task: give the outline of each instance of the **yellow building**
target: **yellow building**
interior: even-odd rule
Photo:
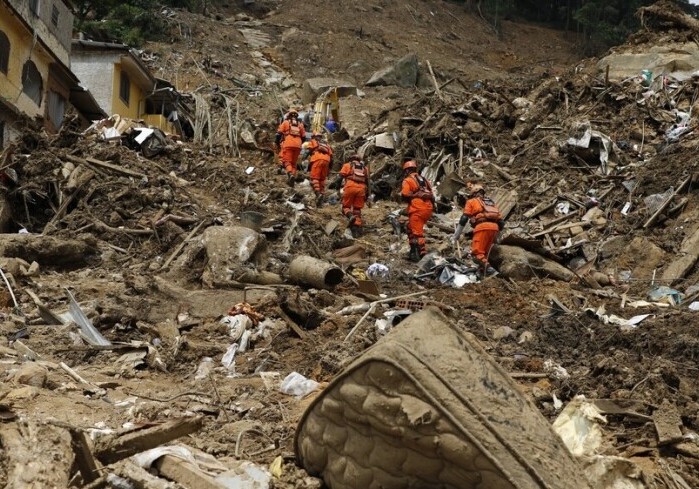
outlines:
[[[92,116],[98,116],[101,112],[89,95],[79,85],[79,81],[70,69],[70,54],[73,20],[71,5],[68,0],[0,0],[0,147],[18,134],[17,122],[22,115],[41,120],[48,131],[55,132],[61,127],[66,107],[74,98],[79,100],[74,104],[86,119]]]
[[[94,96],[101,108],[109,114],[117,114],[123,117],[142,120],[147,124],[168,133],[181,135],[187,131],[183,129],[181,124],[191,118],[187,108],[180,103],[179,94],[168,82],[155,78],[141,60],[137,53],[126,45],[77,39],[73,40],[71,58],[73,70]]]

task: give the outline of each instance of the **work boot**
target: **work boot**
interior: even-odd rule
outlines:
[[[410,246],[410,251],[408,256],[408,260],[415,263],[419,262],[421,258],[421,257],[418,245],[412,244]]]
[[[352,226],[350,227],[350,231],[351,233],[353,238],[358,238],[362,236],[362,228],[359,226]]]
[[[493,277],[497,275],[498,275],[499,272],[492,267],[488,265],[485,270],[485,277]]]
[[[287,182],[288,186],[293,187],[294,187],[295,183],[295,179],[294,175],[290,172],[287,172]]]
[[[279,166],[278,168],[277,166],[277,174],[279,175],[283,175],[285,171],[285,168],[283,166]]]
[[[318,194],[316,197],[316,206],[317,208],[321,208],[323,206],[324,202],[324,197],[322,194]]]
[[[354,227],[354,225],[357,219],[357,216],[353,214],[349,214],[346,216],[348,219],[348,224],[350,227]]]

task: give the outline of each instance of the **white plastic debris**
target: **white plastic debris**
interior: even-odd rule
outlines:
[[[596,454],[602,443],[602,431],[599,424],[608,422],[596,406],[586,401],[585,396],[576,396],[563,410],[553,423],[552,428],[560,437],[573,456],[592,456]]]
[[[230,463],[238,465],[228,471],[218,475],[214,480],[226,489],[266,489],[270,487],[272,475],[266,468],[249,461],[236,461]]]
[[[243,334],[240,339],[238,351],[242,353],[246,351],[249,345],[250,338],[252,335],[252,331],[248,330],[246,330]]]
[[[202,380],[206,379],[209,375],[213,366],[213,359],[210,357],[204,357],[200,363],[195,374],[194,379],[197,380]]]
[[[386,319],[378,319],[375,321],[376,333],[382,336],[385,335],[392,329],[392,325],[390,321]]]
[[[545,361],[543,367],[545,372],[551,374],[552,377],[559,380],[563,380],[569,378],[569,374],[565,368],[555,363],[550,359]]]
[[[235,356],[239,346],[237,343],[232,343],[227,349],[221,360],[222,365],[228,370],[230,376],[234,374],[235,370]]]
[[[693,311],[699,311],[699,301],[694,301],[689,305],[689,309]]]
[[[559,215],[566,215],[570,213],[570,206],[571,206],[570,202],[564,201],[557,203],[555,210],[555,213]]]
[[[304,397],[317,389],[320,384],[313,380],[305,377],[297,372],[293,372],[283,379],[280,387],[280,391],[285,394],[294,396],[299,399]]]
[[[229,330],[229,335],[234,342],[241,338],[244,332],[253,325],[251,320],[246,314],[238,314],[236,315],[227,315],[220,320],[220,323],[226,325]]]
[[[385,265],[380,263],[374,263],[367,268],[366,273],[367,277],[373,280],[382,280],[388,278],[390,272],[389,268]]]

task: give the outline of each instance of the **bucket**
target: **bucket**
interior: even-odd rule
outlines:
[[[241,214],[241,225],[248,228],[253,230],[259,232],[265,217],[264,214],[258,212],[252,211],[246,211]]]

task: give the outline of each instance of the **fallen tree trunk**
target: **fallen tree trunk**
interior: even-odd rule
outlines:
[[[35,260],[42,266],[84,266],[97,252],[96,244],[85,241],[69,239],[61,239],[49,236],[30,234],[0,234],[0,256],[20,258],[30,263]]]

